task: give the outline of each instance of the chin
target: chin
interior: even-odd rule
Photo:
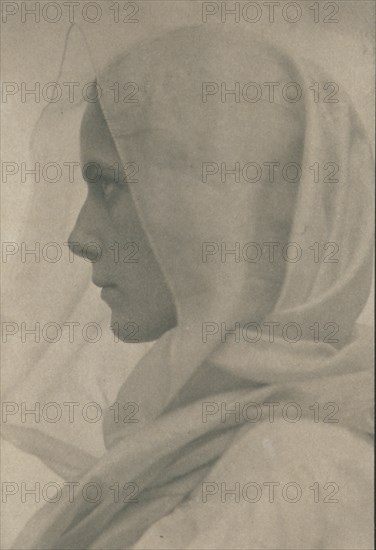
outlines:
[[[150,323],[150,316],[147,323],[145,323],[145,317],[141,316],[134,316],[132,320],[123,316],[116,315],[116,313],[112,311],[111,324],[111,329],[114,334],[115,341],[121,341],[125,343],[143,343],[155,341],[159,338],[172,327],[166,327],[160,322],[153,324]]]

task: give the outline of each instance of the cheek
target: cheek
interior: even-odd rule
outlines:
[[[133,204],[129,198],[129,193],[126,198],[122,193],[117,201],[109,206],[109,218],[113,230],[122,242],[130,240],[144,239],[142,228],[135,211]]]
[[[128,280],[137,281],[139,285],[141,281],[145,284],[150,277],[156,277],[155,269],[156,263],[146,235],[139,220],[133,204],[129,199],[129,195],[115,203],[109,210],[109,216],[112,236],[122,261],[117,264],[117,271],[121,272],[126,271]]]

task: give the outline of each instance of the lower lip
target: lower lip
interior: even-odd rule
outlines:
[[[119,293],[117,289],[113,287],[104,287],[101,292],[101,298],[105,301],[109,303],[111,303],[115,301],[118,301]]]

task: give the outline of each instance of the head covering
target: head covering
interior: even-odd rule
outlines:
[[[145,395],[145,402],[140,398],[145,416],[155,417],[218,345],[218,339],[202,342],[202,321],[222,322],[231,328],[235,323],[258,322],[270,318],[283,326],[290,322],[299,323],[304,336],[294,349],[294,354],[312,340],[312,322],[322,326],[331,321],[340,326],[340,348],[351,339],[355,322],[368,296],[371,273],[371,245],[364,232],[371,234],[371,216],[366,213],[368,182],[358,176],[369,163],[369,151],[363,144],[364,135],[357,117],[345,95],[338,104],[314,104],[306,94],[305,102],[267,101],[202,100],[202,82],[298,82],[306,92],[313,79],[289,57],[277,51],[263,39],[235,36],[226,30],[218,37],[216,32],[197,27],[179,30],[134,50],[124,58],[118,59],[98,78],[104,89],[122,73],[132,82],[142,83],[140,103],[112,105],[109,94],[103,94],[102,107],[119,154],[124,164],[131,158],[142,168],[142,181],[130,185],[139,215],[174,296],[178,311],[178,326],[162,338],[127,381],[130,395]],[[257,183],[227,181],[202,183],[202,166],[212,160],[232,166],[243,159],[259,162],[277,161],[282,165],[294,162],[303,167],[299,183],[278,179],[270,183],[267,171]],[[273,263],[265,253],[258,261],[203,261],[202,244],[238,243],[293,242],[303,250],[302,261],[288,262],[279,255]],[[330,373],[322,361],[336,354],[334,346],[315,343],[313,357],[319,357],[318,364],[292,362],[288,352],[288,366],[281,373],[282,354],[278,353],[278,361],[252,361],[252,380],[258,383],[291,382]],[[314,183],[309,168],[315,161],[324,166],[331,161],[340,167],[339,183]],[[339,251],[339,262],[312,261],[311,248],[316,243],[332,243]],[[366,221],[359,241],[353,237],[353,222],[360,217]],[[256,348],[262,355],[275,349],[263,341]],[[235,349],[243,348],[238,355],[253,353],[244,339]],[[354,177],[365,190],[354,189]],[[159,349],[163,368],[157,368]],[[234,373],[232,358],[226,368]],[[351,291],[358,280],[355,293]]]
[[[102,89],[101,106],[122,163],[136,162],[140,169],[139,183],[129,183],[138,215],[176,302],[178,325],[162,337],[141,360],[117,394],[117,403],[138,402],[141,420],[136,424],[115,423],[109,409],[104,424],[105,454],[98,460],[70,448],[66,461],[60,447],[54,449],[50,439],[28,439],[28,448],[69,479],[69,472],[80,473],[80,483],[95,481],[108,485],[126,477],[140,489],[137,507],[105,497],[96,507],[82,500],[72,503],[64,500],[37,513],[17,540],[15,548],[129,548],[153,522],[167,514],[188,496],[237,434],[241,424],[235,420],[221,424],[214,419],[202,422],[202,400],[228,404],[285,400],[308,404],[318,401],[340,403],[342,424],[364,436],[371,432],[369,387],[372,378],[364,339],[354,325],[368,297],[372,274],[371,251],[372,226],[370,176],[371,156],[363,128],[348,96],[341,90],[339,103],[314,102],[310,89],[311,83],[331,80],[256,35],[202,27],[181,28],[133,48],[128,54],[117,58],[96,77]],[[294,163],[301,167],[301,176],[295,181],[278,175],[272,183],[265,168],[258,181],[210,178],[203,182],[202,171],[205,164],[233,166],[237,164]],[[229,336],[224,343],[218,334],[203,339],[203,322],[231,329],[251,323],[261,325],[270,322],[282,327],[294,322],[302,331],[296,344],[280,336],[251,343],[252,327],[245,340]],[[250,254],[234,262],[233,257],[214,254],[203,261],[203,245],[214,242],[212,250],[254,243],[261,247],[276,242],[280,250],[289,241],[303,252],[299,261],[288,261],[279,253],[272,262],[265,251],[256,262]],[[298,83],[304,93],[299,101],[287,100],[279,92],[273,102],[266,96],[255,102],[247,83]],[[138,103],[114,102],[112,87],[115,81],[137,82]],[[338,329],[338,342],[313,341],[312,326],[325,327],[332,322]],[[331,163],[339,168],[337,181],[314,180],[311,168],[316,163],[320,168]],[[313,258],[315,243],[320,247],[332,242],[338,262]],[[25,429],[6,427],[5,436],[21,444]],[[203,99],[203,83],[211,83],[218,92]],[[223,82],[228,88],[239,83],[240,95],[223,94]]]

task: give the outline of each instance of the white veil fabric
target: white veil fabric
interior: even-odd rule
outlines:
[[[60,79],[76,80],[72,67],[82,69],[80,82],[94,77],[101,92],[100,104],[122,163],[133,162],[140,168],[139,182],[129,182],[137,213],[174,298],[178,314],[178,325],[159,339],[140,361],[117,393],[117,403],[138,402],[141,418],[137,424],[114,423],[111,411],[106,414],[103,429],[105,447],[94,456],[82,447],[68,424],[54,435],[13,422],[5,425],[5,438],[38,457],[66,479],[77,475],[81,481],[114,481],[125,476],[138,484],[141,499],[136,508],[105,499],[95,508],[86,502],[61,502],[41,510],[24,529],[14,546],[25,548],[130,548],[151,525],[171,512],[188,497],[242,429],[257,429],[249,424],[202,422],[202,401],[234,403],[274,401],[297,402],[308,405],[318,401],[337,403],[341,412],[341,426],[365,441],[373,431],[371,414],[372,380],[367,332],[355,324],[367,300],[372,276],[372,160],[365,130],[347,94],[341,89],[338,103],[314,102],[310,89],[315,82],[331,82],[330,78],[262,37],[221,27],[211,28],[202,25],[177,29],[142,43],[114,58],[101,46],[101,38],[72,27]],[[38,157],[71,161],[77,157],[79,126],[85,105],[83,101],[52,104],[43,113],[33,138]],[[204,163],[297,163],[303,168],[299,181],[269,180],[266,170],[258,182],[202,180]],[[275,101],[227,101],[213,93],[203,100],[203,84],[259,82],[298,83],[304,92],[300,101],[288,101],[278,93]],[[272,263],[265,253],[259,260],[223,261],[213,254],[209,261],[203,261],[202,248],[205,243],[229,243],[295,243],[302,251],[302,258],[294,262],[279,256]],[[295,344],[279,336],[250,343],[249,339],[221,341],[217,333],[203,340],[203,323],[232,330],[237,325],[271,323],[299,325],[301,337]],[[41,402],[49,402],[71,384],[70,373],[47,369],[45,363],[9,391],[9,401],[32,395]],[[50,240],[52,211],[62,229],[69,223],[71,195],[46,186],[40,188],[49,207],[42,225],[34,221],[40,239]],[[333,163],[339,167],[338,182],[313,181],[311,165]],[[312,261],[314,243],[331,243],[338,252],[338,262]],[[71,293],[73,302],[85,292],[86,280],[72,285],[74,264],[68,265],[62,294]],[[339,328],[336,342],[312,341],[313,324],[322,328],[330,322]],[[134,83],[138,101],[114,101],[114,83]],[[60,308],[61,320],[72,315],[68,305]],[[36,378],[47,372],[48,376],[36,383]],[[49,303],[44,307],[47,321]]]
[[[101,341],[96,344],[89,343],[81,337],[67,343],[68,328],[62,325],[72,320],[80,323],[80,328],[88,322],[108,323],[108,313],[96,298],[96,293],[90,282],[90,263],[68,259],[66,243],[77,214],[77,204],[83,203],[85,187],[80,174],[80,168],[74,170],[74,177],[65,166],[64,177],[54,183],[41,179],[33,192],[23,230],[25,241],[45,243],[56,242],[62,251],[62,259],[55,263],[44,261],[36,264],[28,257],[20,270],[17,264],[7,266],[7,272],[13,271],[12,303],[3,303],[6,321],[15,322],[18,327],[20,318],[28,328],[33,328],[37,319],[41,326],[52,321],[64,328],[64,336],[59,343],[33,342],[31,336],[21,343],[21,331],[7,340],[7,354],[4,358],[2,388],[4,401],[23,402],[52,401],[57,390],[61,393],[57,401],[70,400],[69,393],[80,393],[95,392],[88,399],[108,405],[116,394],[116,387],[127,376],[121,359],[124,354],[135,356],[133,364],[149,346],[136,346],[113,345],[113,338],[106,333],[104,323]],[[82,114],[94,89],[90,84],[110,61],[147,35],[162,34],[166,30],[196,22],[202,11],[189,2],[169,3],[144,1],[137,14],[127,13],[124,17],[128,20],[138,20],[140,24],[118,25],[101,20],[99,33],[97,24],[80,22],[81,29],[74,25],[69,31],[57,79],[63,90],[68,90],[66,83],[71,83],[70,92],[46,108],[32,139],[33,158],[40,163],[79,164],[79,130]],[[293,55],[305,55],[307,65],[312,65],[313,44],[315,59],[324,66],[329,66],[331,74],[323,78],[324,82],[333,80],[338,83],[340,91],[348,90],[364,123],[367,119],[372,95],[372,82],[359,94],[358,81],[367,82],[367,66],[356,62],[365,53],[366,42],[358,39],[355,22],[362,12],[353,13],[353,8],[349,2],[342,6],[338,24],[328,25],[311,24],[311,18],[304,17],[297,23],[288,23],[278,16],[271,25],[264,16],[253,25],[246,23],[236,24],[228,17],[225,25],[220,23],[220,14],[208,18],[203,28],[219,31],[225,27],[235,34],[240,30],[252,36],[256,30]],[[82,380],[88,376],[84,357],[91,357],[93,384],[78,381],[78,359],[82,353]],[[111,365],[111,375],[104,378],[100,359],[96,361],[102,355],[104,364]],[[116,76],[115,82],[120,85],[131,81],[127,76]],[[77,437],[70,433],[78,445],[83,443],[83,432]],[[46,425],[38,429],[51,429],[56,435],[56,426]],[[84,437],[88,448],[92,447],[90,437]],[[113,100],[115,87],[108,94]],[[103,389],[108,385],[110,389],[104,396]],[[53,296],[53,301],[46,299],[46,295]],[[251,80],[247,73],[245,83]],[[96,310],[90,305],[96,302]],[[52,227],[51,218],[56,220]]]

